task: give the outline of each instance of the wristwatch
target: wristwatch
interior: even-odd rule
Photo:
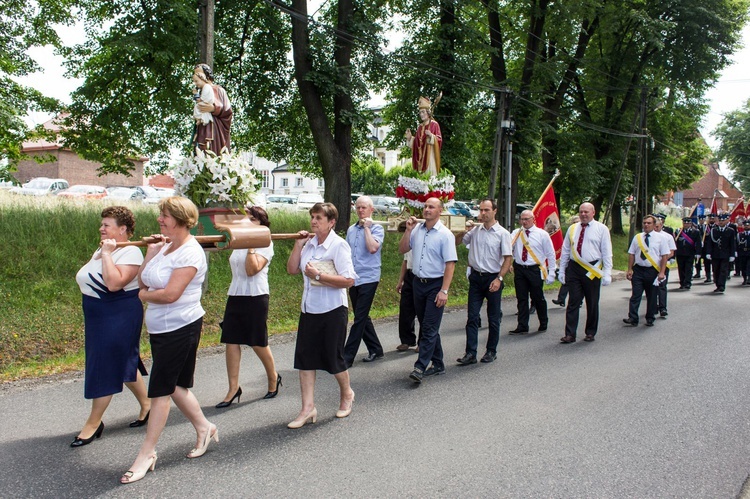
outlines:
[[[503,280],[503,276],[498,275],[496,278],[497,279],[502,282]]]
[[[320,281],[321,274],[320,273],[316,275],[314,279],[317,281]]]
[[[448,294],[448,289],[442,289],[441,292],[447,296]]]

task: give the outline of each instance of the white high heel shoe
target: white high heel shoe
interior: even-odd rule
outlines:
[[[200,457],[204,455],[212,438],[215,442],[219,442],[218,430],[215,425],[211,425],[208,431],[205,436],[203,444],[198,448],[194,448],[185,456],[188,458],[196,458]]]
[[[143,479],[148,471],[154,471],[157,459],[157,455],[155,452],[151,458],[151,464],[141,471],[136,472],[129,470],[123,474],[120,480],[120,484],[127,484],[135,482]]]
[[[313,408],[304,418],[300,419],[296,419],[288,424],[287,427],[291,429],[297,429],[302,427],[308,423],[316,423],[317,419],[317,409]]]

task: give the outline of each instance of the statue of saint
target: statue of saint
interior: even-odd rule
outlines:
[[[438,174],[441,168],[440,155],[442,144],[442,138],[439,124],[433,118],[432,112],[442,96],[442,92],[436,99],[434,105],[430,103],[429,99],[424,97],[420,97],[418,103],[420,123],[414,136],[409,128],[406,130],[405,137],[409,146],[412,150],[412,166],[416,171],[434,176]]]
[[[194,94],[195,104],[194,108],[195,130],[193,137],[193,148],[212,151],[219,156],[223,149],[231,151],[230,131],[233,114],[232,107],[226,92],[221,86],[215,83],[213,73],[210,67],[205,64],[198,64],[194,69],[193,79],[196,89],[201,92]]]

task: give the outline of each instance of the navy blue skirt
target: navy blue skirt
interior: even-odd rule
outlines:
[[[99,299],[84,295],[82,304],[85,324],[85,380],[84,395],[87,400],[119,393],[123,390],[123,383],[136,381],[138,368],[144,370],[139,355],[139,345],[143,320],[143,308],[137,289],[127,292],[103,293]]]

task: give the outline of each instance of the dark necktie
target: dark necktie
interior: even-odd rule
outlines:
[[[584,239],[584,235],[586,228],[589,225],[586,223],[582,223],[581,225],[581,229],[577,245],[577,253],[582,256],[582,248]]]
[[[650,234],[646,233],[644,239],[645,245],[648,249],[649,245],[649,240]],[[646,256],[642,250],[639,257],[643,260],[647,260]]]
[[[526,248],[526,245],[523,245],[522,256],[521,258],[523,262],[526,262],[528,258],[528,252]],[[527,237],[527,241],[531,230],[527,229],[526,228],[525,233]]]

